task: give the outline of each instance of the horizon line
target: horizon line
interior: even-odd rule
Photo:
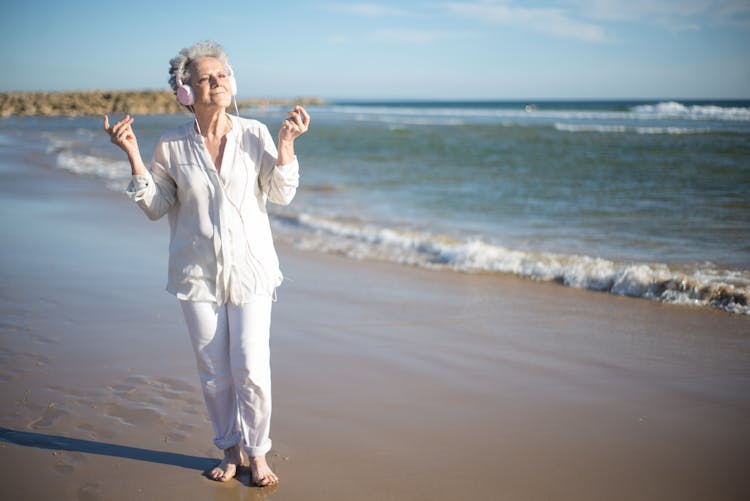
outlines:
[[[665,96],[600,97],[543,97],[539,96],[531,97],[416,97],[348,97],[296,96],[278,96],[264,96],[238,97],[238,101],[263,101],[282,100],[286,101],[301,100],[320,100],[322,104],[337,103],[400,103],[404,102],[417,103],[456,103],[461,102],[480,103],[503,102],[614,102],[645,101],[665,102],[674,101],[750,101],[750,97]],[[0,90],[0,94],[66,94],[100,92],[124,93],[143,92],[152,92],[157,93],[170,92],[170,89],[156,88],[124,89],[114,89],[96,88],[90,89],[55,90]]]

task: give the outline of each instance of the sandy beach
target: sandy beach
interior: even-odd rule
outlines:
[[[279,247],[286,282],[280,287],[272,325],[274,400],[271,463],[282,479],[277,488],[250,488],[247,472],[223,485],[202,476],[218,459],[200,392],[191,350],[177,301],[164,291],[168,235],[166,221],[152,223],[123,195],[108,192],[95,180],[34,166],[33,159],[7,159],[0,166],[0,205],[2,240],[0,350],[0,423],[1,499],[124,500],[240,499],[309,500],[744,500],[750,498],[750,317],[704,308],[668,305],[508,277],[439,272]]]

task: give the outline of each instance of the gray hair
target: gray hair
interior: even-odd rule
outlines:
[[[209,41],[202,41],[196,43],[189,47],[184,48],[179,51],[178,55],[170,60],[169,79],[169,84],[175,92],[178,86],[177,79],[185,83],[190,79],[190,74],[189,65],[195,60],[201,57],[213,57],[221,61],[224,65],[228,65],[228,57],[222,46],[215,42]]]

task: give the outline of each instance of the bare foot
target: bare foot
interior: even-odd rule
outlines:
[[[219,465],[214,468],[208,473],[208,477],[213,480],[224,482],[228,481],[235,477],[238,466],[242,466],[242,454],[240,445],[239,443],[224,451],[224,458]]]
[[[250,466],[253,483],[257,486],[262,487],[278,484],[279,480],[277,476],[271,469],[266,460],[265,454],[261,456],[250,457]]]

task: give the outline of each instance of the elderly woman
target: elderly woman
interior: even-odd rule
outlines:
[[[127,193],[153,221],[167,214],[171,231],[167,290],[180,301],[195,354],[202,388],[215,436],[214,442],[224,453],[224,459],[207,475],[214,480],[226,481],[234,477],[239,466],[244,465],[243,450],[248,456],[253,482],[261,487],[279,482],[264,457],[270,449],[271,386],[269,336],[272,300],[282,278],[271,235],[266,206],[267,201],[289,205],[298,187],[299,169],[294,150],[294,140],[309,129],[310,117],[300,105],[289,112],[278,133],[278,151],[265,124],[226,113],[236,93],[236,82],[224,50],[213,42],[202,42],[181,50],[170,62],[170,84],[180,102],[194,114],[194,120],[163,135],[147,168],[142,161],[130,115],[111,126],[106,115],[103,124],[113,143],[126,152],[133,174]]]

